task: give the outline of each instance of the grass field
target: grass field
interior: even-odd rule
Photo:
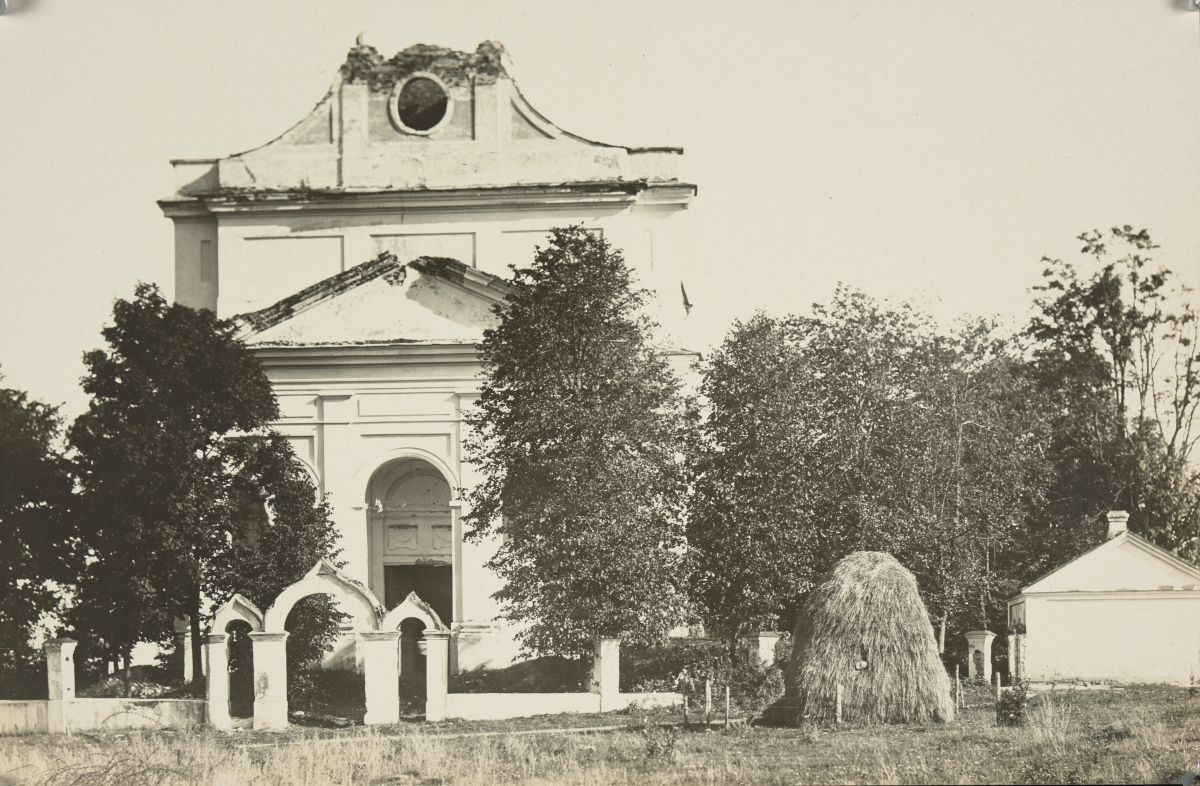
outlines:
[[[467,723],[405,724],[395,727],[333,731],[296,730],[285,733],[137,733],[59,737],[0,738],[0,784],[54,784],[60,786],[142,786],[146,784],[396,784],[629,784],[954,783],[1177,783],[1200,759],[1200,699],[1186,689],[1146,687],[1122,690],[1042,693],[1033,703],[1029,724],[1021,728],[996,727],[990,707],[966,709],[955,723],[941,726],[793,729],[750,727],[706,731],[642,726],[643,716],[624,714]],[[577,734],[528,732],[567,726],[629,724],[628,730]]]

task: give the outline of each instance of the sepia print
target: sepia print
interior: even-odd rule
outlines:
[[[0,102],[6,117],[0,188],[0,784],[1193,783],[1200,766],[1200,328],[1194,287],[1200,280],[1200,15],[1190,2],[821,4],[215,3],[0,0]]]

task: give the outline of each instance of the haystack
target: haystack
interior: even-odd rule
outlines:
[[[787,701],[793,720],[834,721],[837,686],[842,686],[842,721],[869,723],[900,723],[953,720],[954,712],[949,679],[940,659],[927,610],[919,594],[915,577],[892,556],[881,552],[856,552],[842,559],[808,597],[801,610],[795,631],[792,657],[787,670]]]

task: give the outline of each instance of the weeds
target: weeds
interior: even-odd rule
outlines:
[[[1200,741],[1200,708],[1183,689],[1147,688],[1119,694],[1047,692],[1030,703],[1025,727],[998,726],[991,706],[966,711],[952,724],[802,728],[751,727],[683,734],[678,728],[649,725],[613,733],[478,737],[456,736],[464,732],[526,728],[531,724],[493,723],[402,724],[385,730],[321,731],[295,729],[283,735],[243,732],[229,734],[156,732],[0,739],[0,782],[33,786],[270,786],[348,786],[352,784],[442,784],[449,786],[500,783],[571,784],[634,783],[661,786],[698,783],[782,784],[813,783],[1177,782],[1195,763],[1195,744]],[[562,723],[580,725],[578,716]]]
[[[1067,746],[1072,724],[1073,709],[1071,704],[1051,694],[1045,694],[1029,713],[1029,734],[1035,746],[1059,756],[1067,753]]]
[[[645,759],[675,759],[676,751],[680,733],[678,726],[665,726],[647,725],[642,732],[645,745]]]

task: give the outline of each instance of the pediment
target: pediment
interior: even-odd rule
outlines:
[[[404,264],[387,252],[363,264],[326,279],[264,309],[236,318],[242,324],[241,336],[250,347],[305,346],[402,343],[473,344],[482,340],[483,331],[496,323],[493,307],[503,301],[508,288],[504,281],[455,260],[423,257]]]
[[[1200,588],[1200,570],[1166,551],[1131,533],[1123,533],[1068,563],[1025,588],[1025,593],[1128,591],[1149,591]]]

